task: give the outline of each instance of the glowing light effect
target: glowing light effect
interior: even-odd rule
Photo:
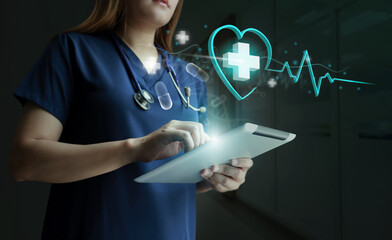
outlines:
[[[221,69],[219,65],[215,55],[213,43],[216,36],[218,32],[224,29],[228,29],[234,32],[238,39],[242,39],[243,35],[248,32],[254,34],[262,40],[265,44],[267,48],[267,55],[268,57],[266,63],[265,70],[269,66],[271,61],[272,55],[272,48],[268,39],[265,35],[258,30],[253,28],[249,28],[241,31],[236,27],[232,25],[224,25],[215,30],[210,36],[208,43],[208,49],[211,61],[218,75],[229,91],[233,94],[236,99],[240,101],[244,99],[250,95],[257,88],[255,87],[251,90],[245,96],[241,96],[234,88]]]
[[[218,141],[219,137],[217,135],[214,135],[210,136],[210,142],[214,143],[215,145]]]
[[[157,63],[157,59],[153,57],[149,57],[146,62],[146,66],[145,67],[149,73],[150,74],[156,74],[157,70],[160,70],[161,69],[161,65],[158,61]]]
[[[194,77],[201,81],[205,81],[205,82],[209,80],[209,76],[208,73],[207,73],[195,64],[193,63],[188,63],[186,66],[186,71]]]
[[[217,108],[215,107],[219,107],[222,104],[227,100],[227,97],[224,95],[220,95],[222,96],[217,97],[212,100],[210,104],[212,105],[210,106]]]
[[[308,51],[306,49],[303,53],[303,57],[297,71],[296,75],[293,74],[292,71],[288,62],[285,62],[282,68],[283,69],[266,69],[267,71],[278,72],[283,72],[286,70],[289,76],[289,77],[293,79],[294,83],[296,83],[299,81],[303,68],[305,66],[305,62],[308,69],[312,83],[313,88],[315,96],[318,97],[320,92],[322,81],[324,79],[328,79],[331,84],[337,81],[352,83],[374,85],[371,83],[363,82],[345,79],[337,78],[332,78],[330,74],[328,73],[318,78],[317,82],[314,74]],[[341,85],[339,89],[343,89],[341,87]]]
[[[274,88],[277,84],[277,81],[273,78],[272,78],[268,80],[267,84],[268,84],[270,88]]]
[[[292,72],[289,63],[287,62],[284,63],[282,69],[269,69],[272,57],[272,48],[270,43],[267,37],[263,33],[258,30],[253,28],[249,28],[241,31],[236,27],[232,25],[225,25],[216,29],[210,36],[208,43],[208,48],[211,61],[218,75],[224,84],[237,100],[241,101],[247,97],[255,91],[257,87],[255,87],[249,92],[244,96],[239,95],[227,78],[221,69],[216,57],[213,44],[216,36],[219,31],[226,29],[233,31],[236,35],[239,40],[242,39],[245,33],[253,33],[263,41],[266,47],[267,52],[266,63],[264,70],[274,72],[282,72],[286,70],[289,75],[289,77],[293,79],[294,83],[298,82],[302,72],[306,60],[308,70],[310,75],[315,95],[317,97],[319,96],[321,85],[323,79],[327,78],[331,84],[335,81],[339,81],[360,84],[367,84],[372,85],[372,83],[363,82],[345,79],[337,78],[332,78],[328,72],[323,76],[319,77],[317,83],[313,71],[312,66],[310,62],[310,58],[307,50],[304,51],[304,54],[300,64],[296,76]],[[296,46],[299,44],[295,41],[294,44]],[[346,76],[346,71],[342,74]]]
[[[254,71],[260,69],[260,59],[258,56],[254,56],[250,55],[250,48],[248,43],[244,43],[238,42],[233,45],[233,53],[231,52],[225,53],[223,56],[223,66],[227,68],[233,68],[233,80],[240,81],[245,81],[250,79],[250,71]]]
[[[158,97],[158,102],[159,100],[160,105],[163,110],[167,110],[171,109],[172,105],[172,100],[166,86],[163,81],[158,81],[154,86],[154,88]]]
[[[189,35],[185,32],[187,31],[182,30],[177,34],[176,34],[175,38],[178,42],[178,43],[182,45],[186,44],[186,43],[189,39]]]

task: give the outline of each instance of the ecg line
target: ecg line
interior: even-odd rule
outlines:
[[[335,81],[347,82],[352,83],[362,84],[373,85],[373,83],[364,82],[345,79],[337,78],[332,78],[330,74],[328,73],[327,73],[323,76],[319,77],[318,81],[316,84],[316,79],[313,70],[308,51],[306,50],[305,49],[303,57],[300,64],[296,75],[293,74],[290,66],[288,62],[286,61],[283,65],[282,69],[264,69],[267,71],[283,73],[286,68],[289,75],[289,77],[293,79],[294,83],[298,82],[302,72],[303,66],[304,68],[305,60],[307,65],[311,79],[314,91],[316,97],[318,97],[320,92],[322,80],[326,78],[328,79],[331,84]]]

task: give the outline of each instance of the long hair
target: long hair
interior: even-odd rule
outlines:
[[[96,0],[92,11],[88,18],[83,22],[79,25],[66,31],[67,32],[94,33],[110,30],[116,30],[124,27],[127,16],[127,12],[125,2],[127,0]],[[155,38],[155,42],[168,51],[172,53],[172,38],[177,24],[179,19],[183,3],[183,0],[179,0],[178,4],[176,8],[170,21],[165,25],[161,27],[156,31]]]

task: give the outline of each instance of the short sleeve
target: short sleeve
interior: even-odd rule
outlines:
[[[59,34],[49,42],[43,53],[29,73],[14,92],[14,95],[21,103],[23,107],[27,101],[30,101],[45,109],[58,119],[64,126],[66,121],[73,96],[74,90],[74,85],[73,74],[70,55],[70,42],[66,34]]]

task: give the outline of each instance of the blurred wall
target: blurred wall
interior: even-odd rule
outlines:
[[[305,49],[309,52],[316,78],[330,72],[331,76],[373,83],[376,85],[361,85],[339,82],[331,84],[324,78],[319,97],[315,98],[308,68],[304,68],[299,82],[295,85],[286,72],[278,74],[260,73],[257,81],[260,86],[250,97],[238,103],[211,70],[208,83],[210,102],[225,96],[226,101],[218,106],[209,105],[210,118],[214,121],[211,128],[219,128],[227,130],[244,122],[252,122],[296,133],[297,137],[293,142],[255,159],[255,165],[248,174],[247,181],[236,194],[222,201],[237,203],[229,208],[234,220],[241,219],[251,230],[241,232],[247,239],[268,238],[246,219],[250,212],[238,213],[239,205],[244,205],[263,216],[267,216],[277,223],[308,239],[391,239],[392,209],[389,203],[392,202],[392,161],[392,110],[391,56],[392,50],[392,5],[390,1],[310,0],[300,1],[267,0],[247,2],[244,6],[236,5],[237,9],[224,19],[217,14],[209,32],[224,24],[233,24],[242,29],[253,27],[262,31],[270,40],[273,50],[273,58],[281,62],[288,61],[291,66],[299,65]],[[220,199],[211,193],[198,198],[205,203],[199,212],[203,213],[205,208]],[[189,31],[199,33],[204,54],[208,37],[200,25]],[[225,235],[237,236],[234,227],[214,231],[214,236]],[[206,11],[201,19],[210,19],[217,11],[210,13]],[[282,64],[273,60],[271,68],[282,69]],[[272,89],[268,84],[269,79],[275,79],[278,85]],[[221,211],[210,208],[209,215],[220,215]],[[213,216],[210,221],[203,219],[212,225],[219,219]],[[199,219],[199,225],[206,229],[208,224]],[[197,9],[198,2],[192,5],[192,9]],[[298,68],[292,67],[294,75]],[[179,27],[190,28],[180,23]],[[266,53],[258,52],[260,56]]]
[[[299,65],[304,51],[308,49],[312,63],[320,63],[334,70],[347,69],[338,74],[318,66],[313,67],[316,78],[329,72],[335,77],[346,78],[376,84],[372,86],[336,82],[332,86],[325,79],[321,87],[320,96],[315,98],[308,70],[304,68],[301,81],[295,85],[286,73],[268,75],[268,78],[275,78],[278,84],[273,90],[265,84],[261,91],[265,95],[254,94],[243,102],[237,103],[237,118],[246,116],[247,120],[295,133],[297,137],[293,142],[257,159],[253,174],[249,175],[248,182],[239,191],[238,198],[265,212],[270,213],[274,218],[283,223],[305,231],[317,239],[392,239],[392,233],[388,226],[392,226],[391,214],[392,190],[391,160],[392,150],[392,88],[391,77],[392,6],[389,1],[352,1],[346,0],[334,1],[321,0],[279,1],[253,1],[248,7],[238,14],[238,25],[243,28],[256,27],[272,38],[273,57],[281,61],[287,61],[292,65]],[[282,65],[275,63],[273,67],[281,69]]]

